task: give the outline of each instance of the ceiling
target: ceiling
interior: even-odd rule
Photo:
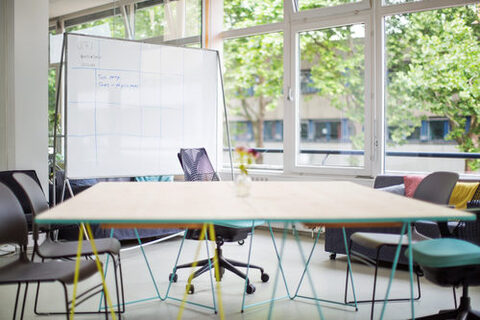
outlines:
[[[112,6],[118,2],[118,0],[49,0],[49,18],[52,18],[65,15],[84,10],[108,4],[112,4]]]

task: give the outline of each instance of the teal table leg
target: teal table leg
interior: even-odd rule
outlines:
[[[285,286],[288,295],[280,297],[273,298],[276,290],[276,284],[278,280],[278,271],[276,274],[275,282],[274,284],[275,288],[272,294],[272,299],[270,299],[255,303],[248,305],[242,305],[243,310],[252,307],[262,305],[268,303],[272,304],[272,301],[277,300],[286,299],[284,298],[294,299],[290,295],[283,268],[281,259],[283,254],[283,248],[285,241],[287,232],[286,228],[288,225],[288,223],[285,223],[285,227],[283,233],[283,237],[282,246],[280,250],[281,252],[280,254],[277,246],[271,225],[268,220],[267,223],[276,255],[278,263],[277,270],[279,269],[282,275]]]
[[[148,260],[143,247],[142,244],[142,242],[140,238],[138,233],[137,228],[134,228],[134,231],[137,238],[139,245],[140,243],[140,248],[143,255],[151,278],[155,288],[155,290],[159,299],[162,300],[162,298],[160,294],[157,286],[156,281],[154,277]]]
[[[214,286],[212,272],[212,267],[211,262],[212,261],[208,260],[209,270],[209,274],[210,278],[212,295],[213,300],[213,304],[214,312],[217,313]],[[209,247],[208,238],[209,240],[208,232],[208,228],[207,228],[205,236],[205,240],[207,255],[207,259],[209,259],[210,256],[209,251]],[[215,255],[215,251],[214,249],[214,253]]]
[[[316,292],[314,284],[308,267],[315,248],[317,242],[320,234],[320,232],[318,232],[308,258],[308,261],[306,261],[304,252],[299,238],[298,233],[294,225],[292,227],[296,242],[300,252],[304,266],[304,270],[295,293],[294,298],[298,296],[299,297],[310,299],[314,300],[316,304],[317,310],[321,320],[325,319],[323,315],[319,301],[325,301],[318,298]],[[307,273],[308,280],[314,296],[313,298],[304,296],[299,296],[298,293],[305,274]],[[326,301],[329,302],[331,301]]]
[[[357,300],[356,296],[354,283],[353,274],[350,256],[349,248],[347,242],[347,238],[346,234],[345,227],[342,227],[342,231],[343,235],[345,249],[347,257],[347,261],[349,272],[351,283],[354,300],[354,304],[356,311],[358,311],[358,307]],[[346,286],[348,284],[347,282]]]
[[[400,238],[395,254],[394,260],[390,277],[385,297],[385,300],[382,309],[380,319],[381,320],[383,319],[386,307],[388,300],[389,293],[391,288],[391,286],[395,273],[399,258],[400,253],[402,246],[403,237],[405,233],[408,222],[407,222],[403,224],[401,232]]]
[[[252,220],[251,235],[249,247],[248,257],[247,261],[246,276],[243,294],[242,301],[241,310],[242,314],[244,312],[245,302],[246,291],[248,283],[248,278],[250,267],[251,255],[252,249],[252,245],[254,238],[254,220]]]
[[[285,245],[287,226],[288,228],[288,224],[287,221],[284,225],[284,227],[282,241],[280,252],[280,254],[277,253],[277,257],[279,262],[277,266],[273,288],[272,293],[272,297],[270,301],[268,317],[268,320],[270,320],[272,316],[273,308],[275,299],[275,296],[278,280],[279,271],[282,270],[282,269],[281,264],[282,259]],[[286,284],[287,289],[287,293],[290,298],[290,296],[288,292],[288,287]],[[269,227],[271,231],[271,226],[269,222]],[[286,281],[284,277],[285,285]],[[283,271],[282,271],[282,275],[283,275]]]
[[[290,295],[290,294],[285,274],[283,269],[282,260],[283,250],[286,238],[288,223],[284,223],[284,229],[282,237],[282,242],[281,251],[280,255],[276,244],[276,243],[272,228],[270,222],[267,222],[272,241],[276,255],[278,263],[277,269],[278,267],[280,271],[281,272],[284,283],[286,289],[287,295],[289,299],[294,299],[294,297]]]
[[[411,307],[411,314],[412,320],[416,319],[415,318],[414,306],[414,302],[413,273],[413,266],[412,245],[412,232],[411,230],[412,228],[410,224],[408,226],[408,250],[409,270],[410,279]]]

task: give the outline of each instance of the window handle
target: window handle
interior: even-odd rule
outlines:
[[[293,101],[293,92],[291,87],[288,87],[288,91],[287,98],[288,101]]]

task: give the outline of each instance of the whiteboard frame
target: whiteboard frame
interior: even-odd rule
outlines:
[[[152,175],[139,173],[137,174],[129,174],[112,176],[106,175],[96,175],[70,178],[68,172],[68,120],[68,92],[67,88],[68,70],[68,37],[71,35],[89,38],[98,39],[131,42],[160,46],[164,46],[184,49],[187,50],[194,50],[207,51],[216,53],[217,67],[220,76],[216,81],[220,83],[217,86],[217,107],[215,111],[216,119],[215,118],[216,126],[217,138],[215,142],[216,147],[215,164],[215,169],[218,173],[218,169],[222,152],[218,151],[223,149],[218,138],[220,132],[218,122],[220,121],[219,112],[219,101],[218,97],[220,86],[223,99],[223,104],[225,120],[227,127],[227,139],[229,144],[230,154],[230,163],[232,178],[233,181],[233,162],[231,154],[231,142],[228,127],[228,118],[225,97],[222,71],[220,63],[220,55],[218,50],[199,48],[190,48],[164,44],[153,44],[142,40],[122,39],[99,36],[88,35],[76,33],[70,33],[66,32],[64,35],[64,49],[65,47],[64,63],[65,73],[63,85],[64,89],[64,171],[66,180],[75,179],[113,178],[130,177]],[[54,139],[57,134],[57,128],[54,128]]]

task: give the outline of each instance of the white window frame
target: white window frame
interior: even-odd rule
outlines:
[[[375,160],[373,166],[373,174],[390,173],[399,174],[399,171],[386,170],[385,166],[386,150],[386,137],[385,133],[386,123],[385,115],[386,107],[385,98],[386,90],[385,86],[386,80],[385,37],[385,17],[401,14],[414,13],[416,12],[437,10],[446,8],[459,7],[480,3],[480,0],[427,0],[391,5],[384,5],[382,0],[374,0],[374,32],[377,36],[375,38],[375,55],[374,59],[375,75],[375,94],[376,114],[375,137],[376,148],[375,149]],[[403,170],[402,173],[410,173]],[[470,177],[475,175],[467,175]]]
[[[285,158],[289,159],[286,161],[284,171],[295,173],[312,173],[333,174],[356,175],[370,175],[372,172],[372,160],[373,149],[371,141],[373,136],[373,122],[372,75],[372,46],[373,40],[371,34],[371,28],[372,24],[369,12],[364,12],[351,14],[336,18],[335,21],[320,19],[316,21],[312,19],[307,22],[300,22],[292,23],[290,30],[290,63],[291,69],[290,73],[289,86],[285,92],[293,92],[293,100],[286,99],[287,105],[285,115],[284,137],[290,137],[286,142]],[[300,119],[299,115],[301,99],[298,70],[300,53],[298,43],[298,36],[300,32],[311,30],[325,29],[356,24],[364,24],[365,28],[364,57],[365,70],[364,81],[364,161],[364,165],[360,167],[328,166],[302,165],[298,163],[300,140],[300,132],[299,127]],[[292,136],[292,132],[297,133]]]
[[[480,0],[425,0],[391,5],[383,4],[383,0],[364,0],[359,2],[330,7],[318,8],[310,10],[296,11],[294,0],[284,0],[284,21],[244,28],[219,31],[217,34],[220,41],[233,38],[244,37],[276,32],[283,32],[284,38],[284,107],[283,174],[289,175],[316,174],[355,176],[373,176],[384,172],[385,168],[385,61],[385,46],[384,25],[385,17],[392,15],[439,9],[450,7],[458,7],[473,4],[480,3]],[[365,111],[364,132],[365,136],[364,159],[364,167],[359,168],[337,167],[327,167],[298,165],[296,160],[300,134],[299,125],[299,110],[298,106],[299,88],[296,69],[298,58],[297,38],[299,32],[333,27],[352,24],[363,23],[365,27]],[[222,20],[216,23],[223,25],[223,16],[223,12],[218,12],[211,16]],[[293,101],[288,100],[293,94]]]

